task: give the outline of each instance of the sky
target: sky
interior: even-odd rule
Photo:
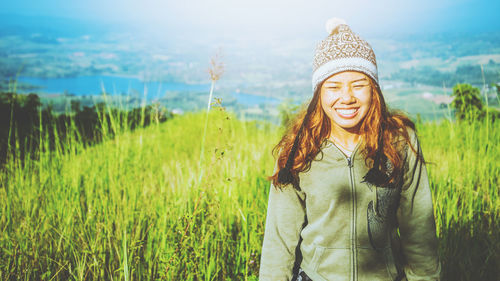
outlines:
[[[392,0],[374,1],[346,0],[342,1],[334,0],[299,0],[149,0],[18,0],[16,1],[4,1],[0,6],[0,13],[5,14],[40,16],[53,16],[107,23],[127,24],[159,32],[165,31],[188,32],[194,36],[201,36],[226,34],[232,36],[276,36],[301,37],[308,36],[321,37],[325,36],[324,24],[331,16],[345,19],[349,25],[361,35],[406,34],[420,33],[500,31],[500,21],[497,16],[500,9],[500,1],[468,0]]]

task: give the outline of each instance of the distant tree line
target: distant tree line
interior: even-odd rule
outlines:
[[[22,95],[13,93],[0,93],[0,166],[4,164],[7,159],[8,155],[24,160],[27,152],[32,159],[36,159],[40,150],[52,150],[67,143],[68,139],[72,138],[85,145],[90,145],[100,142],[107,137],[111,137],[123,130],[133,130],[139,127],[145,127],[154,122],[163,122],[171,118],[172,114],[164,108],[161,108],[157,105],[149,105],[127,111],[112,108],[101,102],[91,106],[81,106],[79,101],[71,100],[71,112],[63,114],[55,114],[51,105],[43,106],[37,94]]]
[[[401,69],[397,72],[392,74],[390,77],[391,80],[398,80],[407,82],[413,84],[420,84],[437,86],[442,87],[444,82],[446,87],[460,83],[464,83],[466,81],[474,85],[483,85],[484,82],[488,85],[497,83],[499,78],[498,74],[500,70],[500,64],[490,60],[489,63],[484,65],[482,70],[480,65],[464,65],[458,66],[454,72],[443,72],[429,66],[421,67],[417,68],[413,67],[409,69]]]

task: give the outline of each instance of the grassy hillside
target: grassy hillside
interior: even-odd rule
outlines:
[[[241,122],[221,109],[211,113],[202,164],[199,159],[205,114],[187,114],[163,123],[131,132],[126,131],[96,146],[85,148],[79,143],[71,140],[58,150],[40,154],[40,161],[23,163],[18,159],[11,159],[0,179],[0,280],[256,280],[265,220],[269,183],[265,177],[271,173],[274,161],[270,152],[279,137],[279,129],[264,123]],[[495,280],[499,273],[500,233],[499,158],[500,122],[463,124],[445,122],[420,125],[419,133],[430,174],[440,246],[440,252],[445,280]]]

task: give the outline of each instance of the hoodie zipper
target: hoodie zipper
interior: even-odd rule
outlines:
[[[356,235],[357,237],[356,230],[356,196],[353,178],[353,173],[352,168],[353,166],[351,157],[347,157],[351,189],[352,198],[351,203],[351,262],[352,270],[351,281],[357,281],[357,261],[356,240]]]
[[[358,277],[357,266],[357,260],[356,239],[357,235],[356,230],[356,209],[357,201],[353,176],[353,160],[359,146],[361,142],[361,139],[354,149],[349,158],[343,153],[341,149],[337,147],[333,141],[327,140],[330,142],[337,148],[342,155],[346,158],[349,171],[349,177],[351,189],[352,198],[351,205],[351,238],[350,236],[351,243],[350,248],[351,246],[351,254],[350,252],[351,260],[351,266],[352,268],[350,281],[357,281]]]

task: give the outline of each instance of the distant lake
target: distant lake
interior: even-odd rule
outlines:
[[[210,84],[190,84],[171,82],[144,82],[136,78],[131,77],[111,76],[79,76],[81,77],[57,78],[49,78],[19,77],[17,81],[41,87],[38,92],[51,93],[67,93],[79,96],[88,95],[96,95],[102,93],[104,89],[109,95],[119,95],[124,94],[136,95],[139,93],[142,97],[146,87],[149,98],[159,97],[163,95],[165,91],[204,91],[208,92],[210,88]]]
[[[53,94],[61,94],[66,93],[78,96],[95,95],[102,93],[103,89],[110,95],[136,95],[142,96],[147,87],[147,99],[162,97],[166,91],[175,91],[206,92],[208,95],[210,88],[210,84],[189,84],[173,82],[144,82],[136,78],[131,77],[113,76],[86,76],[63,78],[45,78],[23,77],[18,77],[18,82],[40,87],[41,88],[27,92],[39,92]],[[280,100],[275,98],[262,96],[239,92],[233,92],[232,95],[239,104],[246,106],[256,106],[260,104],[279,104]]]

